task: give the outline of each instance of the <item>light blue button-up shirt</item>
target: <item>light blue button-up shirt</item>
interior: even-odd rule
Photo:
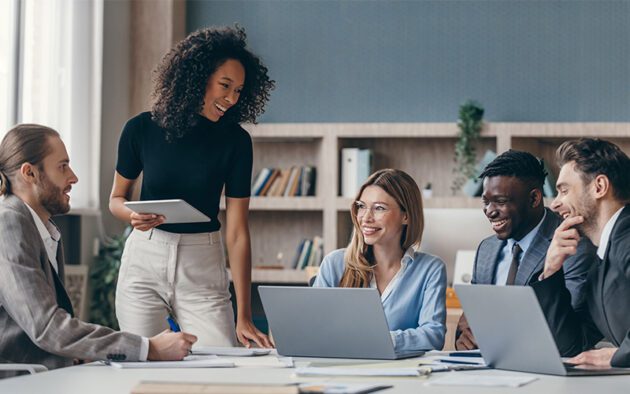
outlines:
[[[443,349],[446,328],[445,323],[446,318],[445,295],[447,278],[445,265],[441,259],[432,255],[416,251],[409,247],[401,261],[401,269],[381,296],[383,307],[394,344],[394,348],[397,353],[425,350]],[[313,287],[338,287],[344,272],[344,255],[345,249],[339,249],[328,254],[323,261]]]

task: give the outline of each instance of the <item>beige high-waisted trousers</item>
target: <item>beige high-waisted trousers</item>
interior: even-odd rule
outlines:
[[[180,234],[154,229],[145,232],[134,229],[127,240],[121,260],[121,265],[116,293],[116,313],[121,330],[147,337],[153,336],[170,327],[166,319],[170,312],[176,319],[182,331],[194,334],[198,337],[197,345],[212,346],[236,346],[234,317],[230,296],[224,249],[220,232],[189,234]]]

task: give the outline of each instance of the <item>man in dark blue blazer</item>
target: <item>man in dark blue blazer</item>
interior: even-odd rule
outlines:
[[[475,259],[472,284],[517,285],[528,285],[543,268],[545,256],[555,230],[562,221],[559,216],[543,205],[543,185],[546,175],[544,165],[532,154],[520,151],[510,150],[500,155],[487,166],[479,177],[483,180],[483,209],[496,234],[483,240],[478,247]],[[565,280],[575,306],[581,302],[583,286],[585,282],[590,260],[595,254],[595,247],[585,238],[578,246],[578,252],[566,262]],[[477,348],[476,342],[463,314],[458,324],[456,348],[461,350]]]
[[[538,276],[538,282],[532,284],[551,329],[554,334],[558,348],[563,356],[575,356],[569,362],[581,365],[594,365],[600,367],[630,367],[630,204],[630,158],[613,143],[597,139],[583,139],[563,143],[556,152],[558,163],[561,168],[557,183],[558,195],[551,207],[565,219],[555,232],[546,259],[543,272]],[[579,241],[587,237],[598,247],[596,256],[591,262],[584,290],[584,301],[572,307],[564,275],[569,257],[575,255]],[[593,346],[603,338],[614,346],[593,350]]]

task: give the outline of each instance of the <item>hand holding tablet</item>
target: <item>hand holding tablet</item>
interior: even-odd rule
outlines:
[[[131,201],[124,202],[124,205],[137,213],[161,215],[165,217],[164,223],[182,223],[211,222],[210,218],[192,206],[182,199],[170,199],[168,200]]]

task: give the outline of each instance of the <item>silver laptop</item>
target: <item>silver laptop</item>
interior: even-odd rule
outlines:
[[[563,363],[554,339],[533,289],[528,286],[455,285],[455,289],[475,338],[486,363],[493,368],[526,372],[566,376],[583,375],[605,375],[630,374],[630,368],[587,369]]]
[[[396,353],[377,289],[359,288],[324,288],[269,286],[259,286],[258,289],[269,325],[279,354],[289,356],[376,359],[394,359],[419,356],[425,352],[421,351],[410,353]]]

